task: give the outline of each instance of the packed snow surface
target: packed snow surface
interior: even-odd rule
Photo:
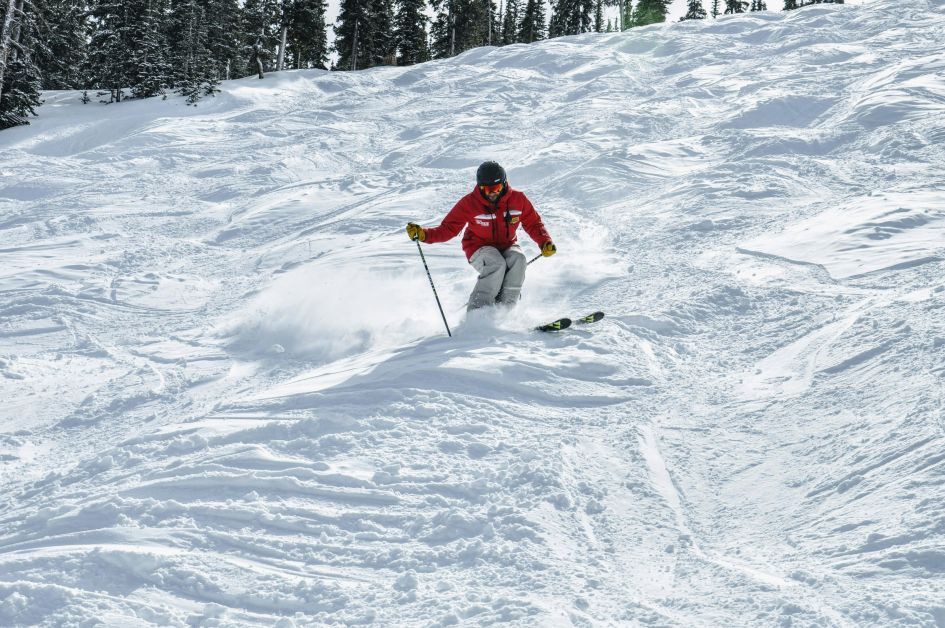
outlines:
[[[219,95],[187,108],[179,98],[83,105],[77,92],[49,93],[33,124],[0,135],[0,626],[251,626],[374,625],[945,626],[945,53],[945,2],[879,0],[859,7],[818,5],[787,13],[756,13],[468,52],[448,61],[351,73],[305,71],[227,82]],[[523,300],[515,310],[466,318],[463,305],[475,278],[456,241],[423,248],[454,336],[448,338],[406,221],[434,225],[471,185],[477,164],[498,159],[540,210],[560,253],[530,265]],[[604,321],[557,334],[531,331],[538,322],[605,309]]]

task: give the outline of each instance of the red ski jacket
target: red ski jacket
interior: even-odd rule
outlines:
[[[445,242],[453,238],[465,227],[462,245],[468,260],[482,246],[492,246],[502,251],[517,243],[516,229],[521,224],[530,237],[540,246],[552,240],[544,226],[540,216],[524,193],[509,188],[503,196],[494,204],[485,198],[476,187],[473,191],[461,198],[449,212],[438,227],[426,229],[424,242],[429,243]]]

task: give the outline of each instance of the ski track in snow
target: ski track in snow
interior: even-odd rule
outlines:
[[[388,625],[945,626],[945,457],[943,453],[945,140],[945,6],[940,2],[878,0],[858,7],[818,5],[787,13],[756,13],[464,53],[452,60],[354,73],[300,72],[228,82],[220,95],[189,109],[176,99],[82,106],[74,92],[50,92],[34,124],[0,133],[0,625],[229,626]],[[402,234],[407,220],[433,224],[469,186],[476,164],[497,158],[540,210],[561,252],[530,267],[523,302],[514,313],[462,320],[472,277],[456,242],[424,249],[455,336],[447,339],[415,248]],[[609,316],[593,326],[550,335],[530,331],[538,323],[599,308]]]

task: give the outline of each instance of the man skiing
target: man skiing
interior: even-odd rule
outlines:
[[[541,249],[541,254],[546,257],[556,254],[556,247],[544,226],[540,216],[524,193],[510,188],[505,170],[496,161],[487,161],[480,165],[476,174],[477,185],[473,191],[461,198],[449,212],[438,227],[426,229],[412,222],[407,224],[406,229],[409,238],[430,244],[448,241],[454,237],[465,227],[462,245],[469,262],[479,273],[479,278],[471,294],[468,305],[468,311],[498,303],[512,305],[519,300],[527,265],[526,256],[518,245],[516,231],[520,224]]]

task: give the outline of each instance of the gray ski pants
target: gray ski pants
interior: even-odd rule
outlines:
[[[479,248],[468,261],[479,273],[479,278],[470,296],[467,311],[499,303],[511,305],[519,301],[527,264],[526,256],[518,245],[514,245],[501,252],[496,247],[487,246]]]

